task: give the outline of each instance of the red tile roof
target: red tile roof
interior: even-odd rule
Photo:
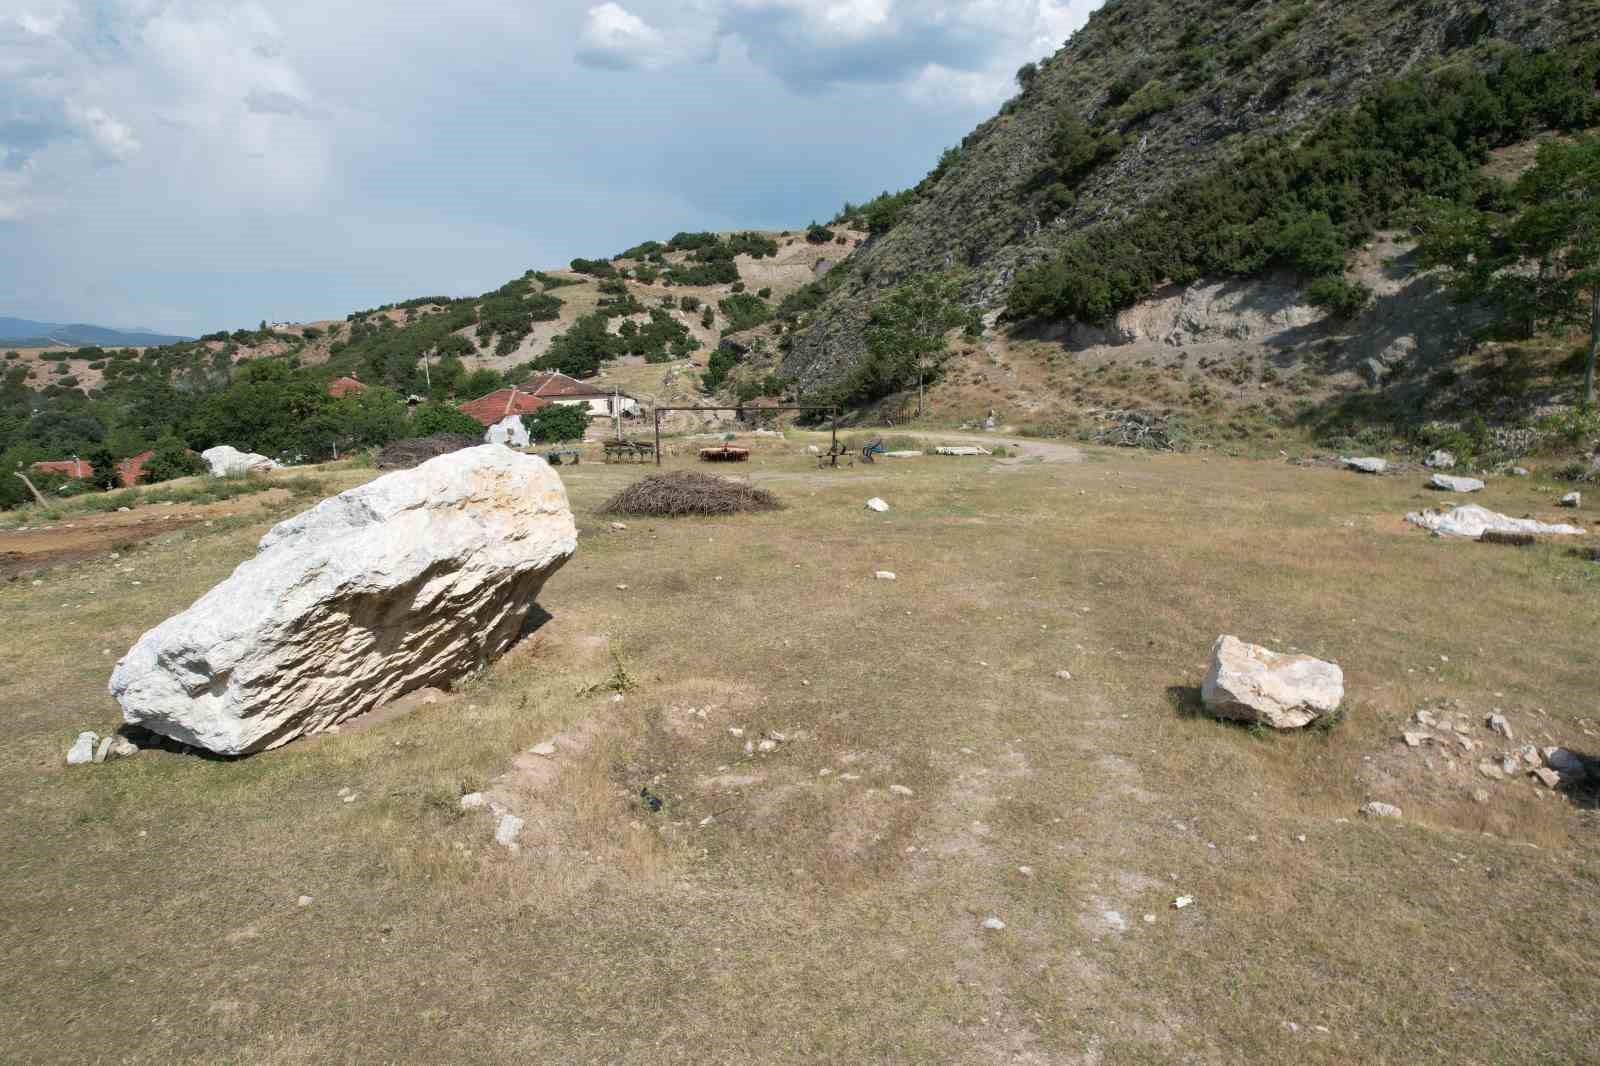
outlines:
[[[460,409],[486,427],[493,426],[510,415],[531,413],[549,405],[549,401],[530,394],[515,387],[501,389],[486,395],[459,405]]]
[[[521,386],[522,390],[539,397],[562,398],[600,396],[611,396],[610,391],[579,380],[563,373],[551,371],[536,375]]]
[[[369,386],[350,376],[335,379],[328,387],[328,394],[335,398],[342,398],[348,394],[364,392]]]
[[[118,468],[124,487],[132,487],[140,483],[145,463],[155,454],[153,448],[123,460],[119,463]]]
[[[86,479],[91,477],[93,473],[92,463],[82,459],[47,461],[36,462],[31,465],[32,469],[39,472],[61,474],[69,478]]]

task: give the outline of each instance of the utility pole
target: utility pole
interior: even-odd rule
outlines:
[[[48,506],[48,501],[29,479],[19,470],[14,473],[27,487],[41,506]]]
[[[620,395],[620,390],[619,386],[614,385],[614,390],[612,402],[612,409],[615,426],[616,438],[620,442],[623,438],[621,422]]]

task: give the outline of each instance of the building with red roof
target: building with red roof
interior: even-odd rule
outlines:
[[[532,413],[549,405],[551,401],[531,394],[514,386],[497,390],[486,395],[459,405],[459,409],[487,428],[498,424],[508,417]]]
[[[31,469],[41,473],[59,474],[70,479],[88,480],[93,477],[93,464],[86,459],[74,458],[67,460],[43,461],[31,464]],[[132,487],[139,484],[145,464],[154,454],[154,450],[147,450],[134,456],[118,461],[117,468],[121,484],[125,487]]]
[[[338,378],[329,384],[327,391],[330,396],[337,399],[353,394],[358,394],[365,391],[368,387],[365,383],[360,382],[356,376],[352,375]]]

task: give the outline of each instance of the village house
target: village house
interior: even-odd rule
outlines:
[[[521,420],[521,415],[532,413],[550,405],[551,401],[535,396],[514,386],[497,390],[486,395],[459,405],[459,409],[486,427],[485,439],[486,443],[500,443],[515,447],[526,447],[530,441],[529,435]]]
[[[57,474],[73,480],[87,480],[93,477],[93,466],[88,460],[75,457],[67,460],[42,461],[31,464],[30,469],[38,473]],[[122,487],[132,487],[139,484],[145,464],[154,454],[154,450],[147,450],[117,462],[117,467]]]
[[[588,383],[559,372],[547,371],[534,376],[521,386],[522,391],[550,402],[565,405],[586,405],[591,416],[611,417],[619,411],[625,417],[637,417],[641,410],[637,400],[625,393]]]
[[[360,381],[353,372],[351,375],[338,378],[329,384],[327,391],[330,396],[336,399],[340,399],[349,395],[358,394],[365,391],[369,387]]]

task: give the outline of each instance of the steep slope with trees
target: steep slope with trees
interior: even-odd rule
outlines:
[[[1221,276],[1262,277],[1276,272],[1334,315],[1359,312],[1365,295],[1341,277],[1345,257],[1380,226],[1398,223],[1422,195],[1470,202],[1481,189],[1473,176],[1489,151],[1549,127],[1572,129],[1592,124],[1600,5],[1543,0],[1521,3],[1382,3],[1372,0],[1199,3],[1194,0],[1112,0],[1056,55],[1018,71],[1019,94],[945,156],[919,186],[840,213],[871,228],[873,237],[788,341],[779,373],[808,391],[839,389],[866,357],[866,326],[875,304],[911,276],[940,271],[960,277],[964,301],[981,312],[1006,312],[1008,320],[1101,326],[1165,286]]]

